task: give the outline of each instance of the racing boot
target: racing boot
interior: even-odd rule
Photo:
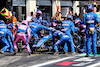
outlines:
[[[59,55],[59,52],[57,51],[53,54],[55,55]]]
[[[17,50],[13,49],[12,54],[15,55],[16,55],[16,51]]]
[[[65,54],[68,55],[68,52],[64,51]]]
[[[98,57],[97,53],[95,56],[94,54],[94,57]]]
[[[31,55],[31,52],[27,53],[30,55]]]
[[[77,53],[75,52],[70,53],[73,55],[74,55]]]
[[[4,54],[4,52],[1,48],[0,53],[0,54]]]
[[[65,52],[66,55],[68,55],[68,52]]]

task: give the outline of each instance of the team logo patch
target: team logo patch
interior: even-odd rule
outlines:
[[[68,24],[62,24],[62,26],[68,26]]]
[[[94,20],[90,21],[87,21],[87,23],[94,23]]]
[[[0,26],[0,28],[5,28],[5,26]]]

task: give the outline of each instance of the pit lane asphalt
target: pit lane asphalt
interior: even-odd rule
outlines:
[[[58,60],[67,57],[65,58],[69,57],[73,57],[65,60],[59,61],[60,62],[68,61],[72,61],[76,59],[83,58],[83,57],[77,56],[81,54],[78,54],[73,55],[69,54],[68,55],[64,54],[54,55],[51,53],[45,53],[37,54],[33,54],[29,56],[28,54],[24,52],[25,53],[17,53],[17,55],[13,56],[12,56],[10,52],[10,54],[8,53],[0,54],[0,67],[30,67],[28,66],[37,67],[33,65],[37,65],[42,64],[44,63],[55,60]],[[54,63],[48,64],[41,67],[65,67],[65,66],[59,65],[57,65],[55,64],[59,62],[56,62]],[[100,60],[100,57],[94,59],[96,59],[96,60],[90,64],[96,63],[98,63],[96,62]],[[71,65],[70,65],[68,66],[66,67],[75,67]],[[93,56],[92,58],[94,58]],[[80,61],[79,63],[81,63]],[[99,65],[98,67],[100,67]]]
[[[5,54],[0,54],[0,67],[25,67],[37,64],[49,61],[50,60],[56,59],[64,57],[66,57],[66,55],[62,54],[61,54],[58,56],[51,54],[43,54],[45,53],[37,54],[33,54],[29,56],[27,53],[18,53],[14,56],[12,56],[11,52],[10,54],[8,53],[3,53]]]

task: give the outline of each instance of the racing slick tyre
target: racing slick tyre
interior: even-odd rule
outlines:
[[[81,46],[80,41],[81,43],[80,37],[75,33],[73,36],[74,47],[77,48],[79,48]]]
[[[22,52],[23,50],[22,45],[23,47],[23,42],[24,41],[20,40],[17,42],[18,52]]]

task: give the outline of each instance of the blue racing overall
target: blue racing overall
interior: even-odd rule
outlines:
[[[62,22],[62,31],[66,33],[66,35],[68,35],[70,39],[69,41],[70,43],[72,52],[75,52],[73,40],[71,34],[71,30],[74,34],[75,29],[74,24],[72,21],[68,20],[69,21],[66,20]]]
[[[57,31],[53,33],[53,42],[54,40],[55,35],[56,36],[60,38],[54,43],[54,47],[55,51],[58,51],[58,45],[62,44],[63,42],[64,44],[64,48],[62,49],[66,52],[68,52],[67,41],[70,40],[69,36],[58,30],[55,30]]]
[[[13,37],[11,32],[8,28],[7,30],[7,25],[5,24],[0,24],[0,42],[4,45],[3,50],[5,52],[12,52],[14,48],[13,45],[12,40],[13,42]]]
[[[96,43],[97,32],[95,28],[96,22],[95,21],[99,22],[99,21],[96,14],[92,12],[88,12],[87,14],[84,14],[84,18],[83,21],[86,26],[86,51],[87,55],[89,55],[91,51],[91,40],[92,42],[92,46],[93,54],[96,55],[97,54]]]

